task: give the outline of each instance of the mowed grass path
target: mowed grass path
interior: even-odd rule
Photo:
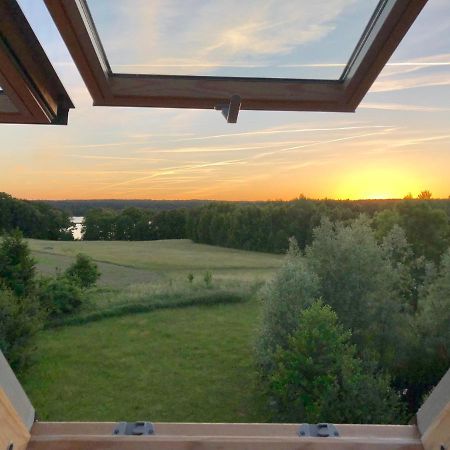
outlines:
[[[105,320],[81,326],[76,326],[42,332],[37,342],[36,363],[22,380],[41,420],[136,421],[134,420],[205,422],[246,422],[265,420],[258,411],[259,402],[255,387],[252,345],[258,312],[256,300],[240,304],[197,307],[179,310],[166,310]]]

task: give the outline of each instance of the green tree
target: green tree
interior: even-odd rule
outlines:
[[[4,237],[0,245],[0,285],[9,289],[17,295],[21,297],[29,295],[32,291],[34,286],[35,262],[30,255],[30,251],[27,243],[22,238],[21,232],[16,231],[11,234]]]
[[[374,214],[372,225],[375,231],[375,235],[378,241],[381,241],[392,229],[396,225],[401,224],[401,217],[397,210],[389,208],[378,212]]]
[[[62,240],[69,240],[73,238],[70,232],[71,223],[68,214],[42,202],[33,202],[16,199],[5,193],[0,193],[0,233],[10,233],[17,229],[21,231],[25,237],[43,239]]]
[[[400,356],[395,372],[395,384],[406,393],[406,399],[410,411],[416,411],[422,403],[424,398],[443,376],[450,364],[450,251],[448,250],[443,256],[439,271],[432,281],[425,284],[419,295],[418,308],[416,315],[410,320],[411,332],[408,337],[408,345]]]
[[[273,357],[277,348],[284,348],[287,344],[289,335],[296,331],[298,324],[298,318],[301,311],[312,304],[319,295],[319,279],[310,269],[302,256],[295,240],[291,239],[286,261],[271,281],[264,286],[260,293],[262,304],[262,313],[261,324],[256,344],[258,364],[263,378],[273,369]]]
[[[89,288],[95,285],[100,275],[97,264],[88,256],[80,253],[76,257],[76,261],[70,266],[66,269],[65,273],[66,277],[70,278],[82,288]]]
[[[421,202],[417,203],[407,202],[403,202],[398,208],[401,218],[400,224],[406,233],[407,239],[411,245],[416,257],[424,256],[427,259],[438,263],[442,255],[448,247],[449,227],[449,218],[444,210],[432,207],[429,202]]]
[[[386,257],[390,263],[395,276],[394,278],[395,282],[393,286],[397,294],[398,299],[402,302],[403,307],[403,311],[415,312],[417,308],[418,286],[417,281],[414,276],[417,272],[419,267],[423,266],[424,262],[423,258],[415,259],[412,249],[406,238],[406,234],[400,226],[394,225],[390,231],[385,236],[382,241],[381,245]]]
[[[419,300],[419,309],[417,317],[417,329],[419,330],[421,351],[427,362],[431,378],[430,384],[435,385],[443,375],[450,365],[450,249],[442,257],[439,274],[434,281],[423,294]]]
[[[0,289],[0,349],[14,369],[21,369],[28,365],[33,349],[33,339],[35,335],[42,326],[42,315],[38,303],[32,298],[17,298],[11,290]]]
[[[116,222],[118,214],[117,212],[105,209],[92,209],[86,213],[82,228],[83,240],[114,240],[116,236]]]
[[[327,218],[314,231],[315,240],[306,250],[306,257],[311,267],[319,277],[320,293],[323,300],[334,309],[345,328],[351,330],[353,342],[357,344],[360,353],[370,353],[372,358],[380,358],[380,364],[392,363],[400,350],[398,341],[399,327],[403,326],[404,319],[400,314],[401,303],[396,295],[396,273],[391,270],[391,266],[382,249],[377,243],[368,220],[363,216],[346,226],[341,223],[332,224]]]
[[[275,412],[275,419],[292,422],[385,423],[403,422],[404,418],[398,395],[391,389],[389,377],[381,373],[376,374],[367,368],[361,359],[356,356],[356,349],[350,342],[351,334],[339,322],[336,314],[330,307],[320,302],[316,302],[300,313],[297,330],[289,337],[287,348],[277,350],[275,361],[275,368],[270,378],[269,393]]]

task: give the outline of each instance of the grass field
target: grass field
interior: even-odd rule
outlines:
[[[38,337],[35,363],[22,380],[42,420],[94,420],[217,421],[246,422],[265,420],[255,384],[252,350],[255,328],[258,322],[258,303],[254,295],[256,288],[280,266],[283,257],[195,244],[186,240],[141,242],[59,242],[28,240],[40,273],[49,274],[70,264],[76,254],[82,252],[96,260],[102,272],[101,288],[93,293],[90,307],[98,316],[95,322],[86,321],[80,325],[62,326],[45,330]],[[213,273],[212,286],[207,287],[202,279],[206,270]],[[192,284],[187,281],[188,272],[194,273],[195,278]],[[127,314],[131,305],[142,314]],[[93,312],[88,309],[82,313],[88,316]]]
[[[232,422],[262,420],[257,411],[258,400],[254,386],[255,378],[252,363],[252,348],[253,331],[257,318],[257,304],[253,301],[242,304],[168,310],[105,320],[91,324],[49,330],[41,334],[36,355],[37,362],[32,371],[22,380],[41,420],[76,420],[109,421],[124,420]]]
[[[189,240],[184,239],[180,240],[140,241],[129,242],[123,241],[82,241],[66,242],[62,241],[28,240],[33,252],[56,255],[73,256],[80,252],[88,254],[97,261],[116,264],[122,266],[160,271],[187,270],[248,270],[272,269],[278,266],[282,257],[278,255],[259,253],[193,243]]]

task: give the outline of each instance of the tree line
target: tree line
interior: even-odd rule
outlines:
[[[117,199],[93,199],[91,200],[43,200],[43,202],[54,208],[61,209],[71,216],[85,216],[87,212],[93,209],[108,209],[116,211],[120,211],[132,207],[142,209],[157,211],[178,209],[187,208],[187,209],[202,206],[211,202],[207,200],[151,200],[129,199],[125,200]]]
[[[396,224],[403,227],[415,252],[436,261],[442,253],[443,243],[447,243],[450,236],[449,218],[450,214],[450,200],[349,201],[313,200],[301,198],[290,202],[267,202],[259,204],[238,204],[230,202],[215,202],[195,208],[155,211],[131,207],[121,211],[115,211],[107,209],[93,209],[87,212],[83,228],[84,240],[126,240],[191,239],[195,242],[240,249],[276,253],[283,253],[287,251],[290,237],[294,237],[302,250],[313,241],[313,229],[320,224],[323,217],[336,221],[347,223],[363,214],[372,219],[372,227],[379,236],[383,236]]]
[[[186,209],[180,209],[155,212],[155,211],[131,207],[121,211],[116,211],[105,209],[95,209],[91,210],[86,214],[82,228],[83,236],[83,240],[123,240],[127,241],[144,240],[177,239],[186,238]]]
[[[72,240],[71,228],[72,224],[70,218],[66,213],[43,202],[34,202],[16,199],[5,193],[0,193],[0,234],[10,233],[14,230],[20,230],[24,237],[30,238],[56,240]]]

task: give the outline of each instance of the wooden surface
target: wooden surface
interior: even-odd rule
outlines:
[[[10,444],[13,444],[13,450],[25,450],[30,438],[30,434],[27,428],[14,408],[4,390],[0,387],[0,450],[7,450]]]
[[[371,20],[352,56],[343,74],[342,79],[345,83],[348,104],[356,108],[362,100],[416,19],[426,4],[428,0],[387,0],[377,14],[376,20]]]
[[[0,388],[4,390],[15,410],[20,417],[22,421],[26,426],[29,431],[34,423],[35,415],[35,411],[31,403],[4,356],[0,350]],[[0,446],[0,450],[3,450]]]
[[[67,122],[66,113],[73,105],[44,51],[22,12],[16,0],[0,0],[0,53],[0,84],[16,110],[11,112],[10,107],[0,110],[0,122],[17,123],[33,123],[46,124]],[[5,105],[5,101],[1,100],[0,106]]]
[[[297,432],[299,425],[295,424],[199,424],[155,423],[155,436],[112,436],[115,423],[38,423],[34,425],[28,450],[124,450],[197,450],[299,450],[303,449],[316,450],[326,449],[349,450],[423,450],[419,435],[415,426],[337,425],[341,437],[331,438],[320,438],[298,437]]]
[[[434,389],[417,413],[417,419],[418,429],[422,436],[422,441],[426,450],[450,450],[450,368]]]
[[[446,450],[450,449],[450,401],[441,413],[422,437],[423,446],[425,450]]]
[[[76,63],[79,71],[94,101],[100,102],[109,96],[108,78],[112,73],[97,34],[92,26],[92,19],[86,4],[77,0],[66,2],[59,0],[44,0],[47,7],[63,38],[72,57]],[[84,30],[83,34],[78,30]]]
[[[18,112],[16,107],[15,107],[13,103],[4,92],[0,92],[0,113],[4,113],[9,114]]]

